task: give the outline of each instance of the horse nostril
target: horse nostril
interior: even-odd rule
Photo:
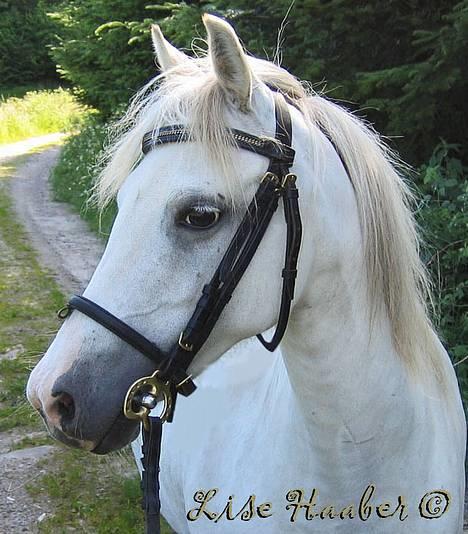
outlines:
[[[55,395],[56,397],[56,404],[58,413],[61,417],[62,421],[70,421],[74,419],[75,413],[75,403],[73,397],[69,394],[65,392],[60,392]]]

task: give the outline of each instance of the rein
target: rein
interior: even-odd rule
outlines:
[[[156,534],[160,533],[159,468],[159,462],[163,422],[173,420],[175,405],[178,393],[188,397],[197,388],[187,370],[207,339],[249,265],[282,198],[287,232],[281,301],[276,329],[270,342],[260,334],[256,336],[267,350],[274,351],[281,341],[287,328],[297,275],[297,264],[302,234],[302,229],[296,184],[296,176],[289,172],[296,154],[292,148],[292,125],[289,111],[282,95],[275,94],[275,108],[276,128],[275,139],[260,137],[238,130],[230,129],[229,133],[238,148],[245,149],[268,158],[269,166],[236,232],[209,283],[205,285],[191,317],[173,347],[166,353],[139,332],[94,302],[83,296],[73,296],[66,307],[59,312],[59,317],[65,319],[75,309],[107,329],[155,363],[156,371],[150,376],[141,378],[131,385],[126,395],[123,410],[127,418],[143,422],[143,465],[142,484],[147,534]],[[144,155],[159,145],[192,141],[189,131],[182,125],[171,125],[145,134],[142,141],[142,151]],[[149,414],[161,399],[164,403],[158,417]]]

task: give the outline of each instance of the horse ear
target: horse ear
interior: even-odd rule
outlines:
[[[212,63],[219,82],[226,92],[239,106],[242,111],[248,111],[250,108],[250,104],[252,89],[252,74],[245,54],[237,36],[232,28],[228,23],[221,19],[211,15],[203,14],[203,22],[208,33],[209,49]]]
[[[184,53],[180,51],[168,42],[164,37],[159,25],[153,24],[151,28],[152,41],[156,57],[157,62],[163,72],[184,62],[189,59]]]

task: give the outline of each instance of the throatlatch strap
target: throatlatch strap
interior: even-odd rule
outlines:
[[[149,430],[142,429],[143,439],[142,454],[143,452],[142,462],[143,468],[141,484],[143,493],[142,507],[145,514],[145,534],[160,534],[160,509],[159,486],[159,466],[162,435],[162,421],[157,417],[148,417],[149,426]]]
[[[288,174],[290,166],[280,161],[271,160],[269,170],[282,178],[282,192],[284,212],[287,228],[287,236],[284,268],[282,272],[283,281],[280,310],[275,331],[271,341],[267,342],[261,334],[256,336],[266,349],[272,352],[277,348],[285,333],[289,318],[292,301],[294,297],[294,291],[297,272],[297,264],[302,235],[302,225],[300,215],[298,199],[299,195],[295,183],[295,175]],[[292,145],[292,126],[291,117],[287,108],[282,102],[283,96],[275,94],[277,106],[276,138],[286,145]]]
[[[273,337],[270,341],[266,341],[260,333],[257,337],[264,347],[268,350],[272,352],[277,348],[285,333],[288,323],[291,306],[294,295],[295,284],[297,275],[297,265],[302,236],[302,226],[298,202],[299,194],[294,182],[295,178],[291,177],[286,183],[284,187],[283,198],[284,211],[287,227],[287,236],[285,258],[285,265],[282,272],[283,281],[280,310],[276,327]]]

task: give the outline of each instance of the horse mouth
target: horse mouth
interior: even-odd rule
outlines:
[[[80,440],[76,438],[69,436],[61,430],[55,427],[52,431],[49,427],[47,427],[52,437],[56,440],[71,448],[76,448],[84,450],[91,451],[94,443],[88,441]]]
[[[38,410],[51,437],[69,447],[80,449],[99,455],[104,455],[122,448],[132,442],[139,435],[139,424],[135,422],[131,422],[124,416],[123,412],[119,413],[107,432],[101,437],[96,446],[94,441],[85,440],[69,435],[58,427],[51,427],[48,422],[42,410]]]
[[[104,455],[124,447],[133,441],[139,435],[139,423],[129,421],[121,411],[116,418],[108,431],[103,436],[98,443],[90,452],[99,455]]]

